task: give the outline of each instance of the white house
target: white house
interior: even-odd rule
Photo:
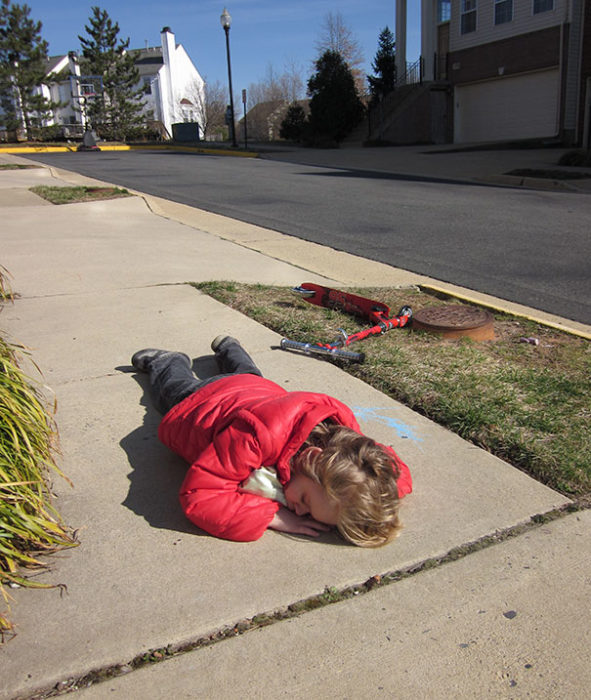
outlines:
[[[558,138],[564,141],[589,146],[591,123],[591,0],[421,0],[421,49],[424,80],[445,83],[450,86],[453,104],[450,115],[453,120],[453,142],[497,141],[536,138]],[[396,42],[398,62],[401,67],[406,65],[406,0],[396,0]]]
[[[172,137],[173,130],[172,125],[181,122],[193,122],[198,124],[199,138],[203,137],[204,112],[205,104],[204,81],[182,45],[175,42],[175,37],[169,27],[164,27],[161,33],[161,46],[130,50],[135,59],[144,93],[146,121],[159,128],[165,138]],[[55,109],[53,119],[47,122],[48,126],[56,124],[65,126],[66,134],[82,131],[86,125],[84,105],[86,99],[91,99],[97,83],[93,78],[86,80],[80,74],[80,68],[77,53],[71,51],[68,55],[49,58],[47,73],[49,83],[41,88],[44,95],[53,101],[66,104]],[[63,78],[67,73],[68,79],[52,80],[52,76]]]
[[[146,115],[154,120],[163,124],[168,134],[172,136],[172,124],[183,122],[195,122],[199,124],[200,137],[203,137],[205,101],[205,83],[182,45],[175,42],[175,36],[169,27],[164,27],[161,33],[161,46],[133,51],[136,56],[135,62],[140,72],[140,79],[145,89]]]

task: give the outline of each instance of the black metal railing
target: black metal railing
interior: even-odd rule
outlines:
[[[419,57],[415,62],[406,64],[406,72],[401,76],[397,76],[396,87],[400,87],[404,85],[422,84],[423,80],[424,67],[423,58]]]

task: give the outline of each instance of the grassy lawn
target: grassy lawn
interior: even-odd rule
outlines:
[[[364,364],[341,363],[344,370],[526,472],[538,480],[571,497],[586,498],[591,495],[591,345],[589,341],[519,318],[498,314],[495,318],[495,341],[477,342],[467,339],[448,341],[434,335],[409,329],[396,329],[353,345],[350,349],[365,352]],[[311,342],[330,342],[341,327],[350,333],[368,326],[350,315],[312,305],[294,295],[289,289],[229,282],[209,282],[194,285],[200,290],[292,340]],[[395,314],[402,305],[409,304],[415,312],[424,307],[459,302],[442,300],[416,289],[359,288],[348,291],[386,303]],[[538,338],[538,345],[523,343],[520,338]],[[309,362],[334,361],[309,357]]]
[[[37,169],[41,167],[36,165],[14,164],[0,164],[0,170],[12,170],[33,169]]]
[[[126,189],[114,187],[72,186],[36,186],[29,189],[30,191],[47,200],[55,204],[66,204],[80,202],[86,202],[132,196]]]

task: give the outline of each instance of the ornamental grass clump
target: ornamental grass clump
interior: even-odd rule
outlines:
[[[47,568],[38,555],[53,552],[61,548],[75,545],[74,537],[66,529],[52,505],[49,478],[51,472],[62,474],[54,461],[53,446],[56,434],[52,419],[45,408],[37,391],[17,365],[16,348],[0,338],[0,578],[4,607],[8,608],[10,597],[6,588],[21,586],[40,588],[52,588],[53,584],[41,583],[29,579],[23,570]],[[12,625],[6,616],[8,611],[0,609],[0,642],[12,629]]]
[[[10,284],[8,280],[9,274],[7,270],[0,264],[0,301],[13,300],[13,295],[12,290]]]

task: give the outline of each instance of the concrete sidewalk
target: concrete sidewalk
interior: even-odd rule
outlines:
[[[557,148],[506,149],[476,150],[471,148],[453,147],[448,144],[439,146],[433,145],[423,145],[370,148],[359,146],[349,146],[338,149],[289,148],[282,146],[261,148],[261,157],[274,160],[282,160],[316,166],[340,168],[356,171],[368,171],[399,178],[456,183],[484,184],[519,188],[571,192],[591,194],[591,168],[558,166],[558,161],[563,154],[572,149]],[[541,171],[549,174],[552,171],[568,174],[587,175],[582,179],[562,179],[540,176]],[[538,175],[510,175],[515,170],[530,171]]]
[[[0,192],[10,190],[14,198],[0,196],[2,264],[11,272],[19,298],[1,312],[0,327],[9,337],[30,347],[50,393],[57,397],[62,466],[75,488],[56,480],[57,505],[66,522],[79,530],[80,547],[51,558],[52,571],[39,579],[66,584],[69,592],[16,590],[11,612],[19,634],[0,650],[2,698],[26,697],[57,687],[65,691],[93,672],[104,676],[110,668],[123,675],[83,691],[91,697],[265,697],[362,697],[382,693],[404,697],[550,697],[587,695],[590,615],[588,607],[589,514],[572,514],[541,528],[518,528],[530,518],[569,504],[564,497],[326,363],[278,351],[278,335],[195,290],[186,282],[219,279],[287,285],[316,280],[336,285],[362,284],[379,270],[385,284],[409,284],[423,278],[251,226],[150,197],[48,207],[41,200],[16,197],[31,185],[89,181],[61,171],[58,180],[46,169],[39,171],[0,172]],[[265,375],[290,389],[325,391],[352,405],[366,433],[393,446],[412,469],[416,489],[403,506],[404,532],[392,545],[373,551],[347,546],[331,534],[314,541],[269,532],[256,543],[238,544],[203,536],[184,519],[175,496],[187,466],[156,441],[158,418],[145,396],[145,380],[131,372],[128,359],[138,347],[159,346],[183,350],[195,358],[196,372],[204,377],[213,371],[209,342],[221,331],[241,337]],[[514,539],[342,603],[129,673],[133,661],[152,650],[179,650],[224,630],[332,589],[338,591],[398,571],[417,569],[457,548],[470,552],[481,539],[518,527]],[[569,625],[581,633],[568,637]]]

